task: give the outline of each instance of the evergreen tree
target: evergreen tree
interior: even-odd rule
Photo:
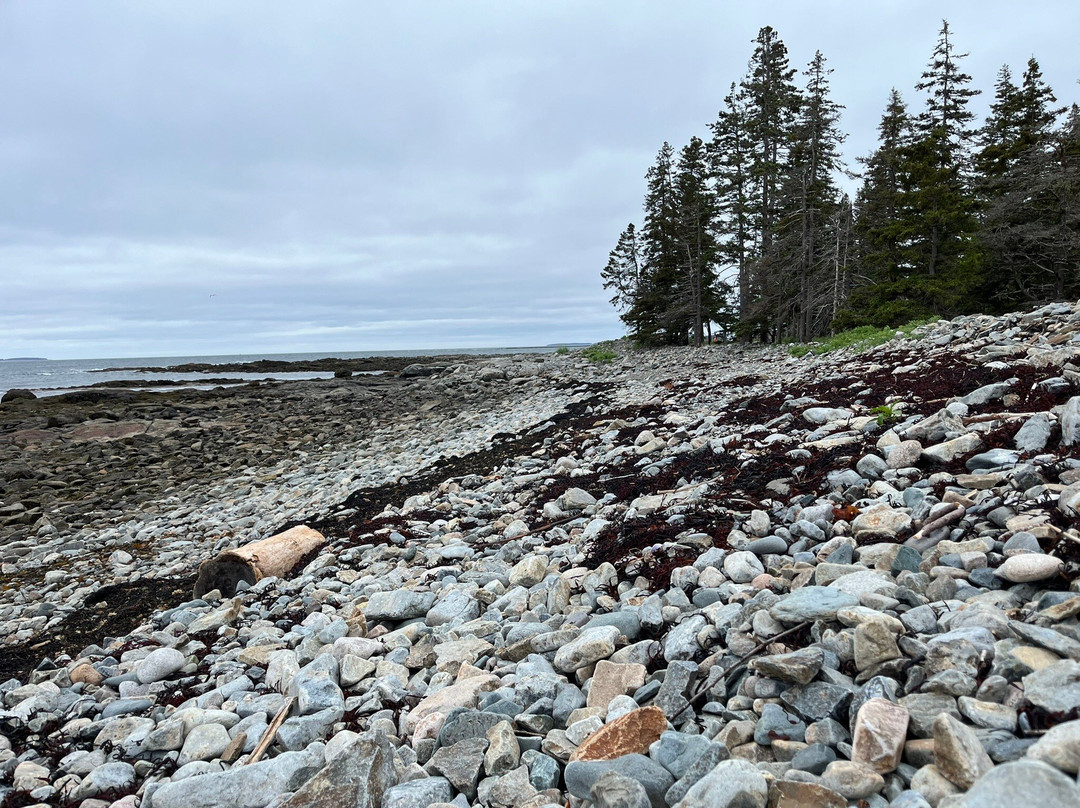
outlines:
[[[969,179],[970,145],[974,132],[970,126],[974,116],[968,108],[968,101],[979,92],[969,87],[972,78],[960,70],[959,61],[967,55],[955,52],[947,20],[943,25],[930,63],[916,88],[927,93],[926,107],[917,120],[917,139],[906,151],[903,209],[900,221],[903,238],[910,253],[911,274],[903,280],[898,291],[913,304],[914,313],[953,314],[972,307],[971,293],[978,285],[978,258],[974,240],[977,224],[974,214],[974,201]]]
[[[753,289],[750,267],[755,248],[750,219],[750,145],[747,132],[747,113],[745,97],[733,82],[715,123],[710,126],[713,136],[709,144],[709,155],[717,208],[717,246],[718,262],[735,274],[737,291],[737,317],[740,322],[749,320],[752,301],[760,294],[760,290]]]
[[[701,346],[704,342],[706,325],[718,314],[723,297],[718,291],[715,267],[718,253],[715,230],[718,211],[716,198],[710,185],[710,176],[705,145],[699,137],[693,137],[688,145],[681,150],[675,185],[675,227],[682,250],[682,263],[684,267],[680,280],[680,289],[676,297],[678,304],[672,313],[676,319],[687,320],[694,345]]]
[[[773,249],[773,240],[784,203],[782,188],[794,126],[801,103],[799,91],[793,83],[795,69],[790,67],[786,46],[771,27],[766,26],[759,31],[747,75],[741,84],[746,107],[746,134],[750,153],[747,190],[747,211],[757,252],[749,267],[753,279],[748,285],[755,295],[747,306],[744,320],[739,324],[744,336],[755,334],[764,341],[778,338],[784,299],[782,262]]]
[[[637,233],[634,223],[630,223],[620,236],[616,246],[610,253],[608,262],[601,273],[604,288],[614,290],[614,294],[610,301],[613,306],[625,312],[632,307],[643,285],[642,270],[638,252]]]
[[[844,328],[866,324],[880,326],[907,322],[918,313],[902,291],[905,280],[915,272],[907,253],[903,226],[906,155],[914,140],[913,122],[900,93],[894,87],[878,127],[879,145],[869,157],[859,159],[863,166],[863,183],[856,197],[854,226],[855,268],[851,282],[851,295],[845,308],[840,312],[833,327]]]
[[[644,224],[638,242],[643,278],[633,303],[624,318],[630,327],[632,336],[643,344],[681,344],[685,342],[685,332],[680,332],[680,325],[669,316],[674,306],[681,263],[679,238],[676,228],[674,174],[674,149],[665,141],[658,154],[656,161],[646,174],[647,187]]]
[[[836,211],[841,195],[835,177],[843,168],[838,148],[845,138],[839,127],[841,105],[832,100],[829,93],[829,73],[823,55],[818,50],[805,72],[807,83],[799,116],[793,130],[783,188],[786,214],[777,225],[777,234],[784,240],[778,252],[785,265],[794,269],[782,283],[784,312],[778,325],[795,338],[804,342],[820,332],[832,317],[821,317],[823,312],[832,310],[833,278],[823,260],[829,237],[826,232]]]

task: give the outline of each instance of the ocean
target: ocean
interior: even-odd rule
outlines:
[[[190,363],[225,364],[248,362],[264,359],[280,361],[295,361],[334,358],[397,357],[455,355],[482,355],[555,352],[556,346],[536,347],[507,347],[355,352],[331,352],[200,356],[104,358],[67,360],[29,359],[0,359],[0,396],[8,390],[19,388],[29,389],[39,396],[57,395],[100,382],[127,380],[169,380],[191,382],[186,387],[205,388],[216,386],[204,382],[214,376],[247,381],[268,379],[291,380],[329,378],[334,374],[327,372],[240,373],[226,371],[202,373],[158,373],[130,370],[95,372],[105,368],[164,367]],[[177,387],[163,387],[147,389],[173,390]]]

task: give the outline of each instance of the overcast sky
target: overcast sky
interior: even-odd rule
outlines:
[[[819,48],[832,68],[833,97],[843,105],[847,160],[870,152],[890,86],[918,107],[915,84],[947,16],[986,107],[998,67],[1009,62],[1017,76],[1033,54],[1062,102],[1078,101],[1080,5],[1074,2],[659,2],[557,0],[470,2],[202,2],[0,0],[0,355],[61,358],[527,345],[617,337],[622,331],[598,275],[625,223],[640,220],[645,173],[664,139],[679,147],[713,120],[730,83],[742,77],[759,27],[775,26],[800,70]]]

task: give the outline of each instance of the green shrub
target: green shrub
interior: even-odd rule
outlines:
[[[850,329],[810,343],[797,343],[790,346],[788,350],[792,356],[801,357],[808,353],[821,354],[845,348],[850,348],[857,352],[886,343],[898,336],[910,339],[917,328],[934,322],[939,318],[929,318],[914,321],[897,328],[865,325]]]
[[[555,352],[558,355],[565,355],[569,353],[569,348],[565,346],[560,346],[562,347],[557,348]]]
[[[613,349],[613,343],[610,341],[603,341],[590,346],[582,350],[582,356],[594,363],[608,363],[617,357],[617,353]]]

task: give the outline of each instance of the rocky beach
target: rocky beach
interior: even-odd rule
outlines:
[[[303,806],[510,808],[817,808],[1010,808],[1080,805],[1080,303],[937,322],[869,350],[793,357],[780,347],[726,346],[618,352],[613,362],[593,363],[580,353],[427,358],[376,376],[337,367],[339,378],[162,392],[100,388],[0,404],[0,805],[104,808],[299,808]],[[193,595],[199,565],[219,553],[303,525],[325,537],[290,573]]]

